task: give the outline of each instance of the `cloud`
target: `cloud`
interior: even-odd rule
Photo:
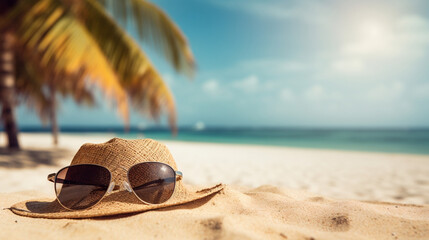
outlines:
[[[429,96],[429,88],[425,63],[429,58],[429,16],[409,15],[394,15],[400,13],[391,13],[391,17],[370,19],[364,17],[356,19],[354,15],[349,18],[342,16],[350,12],[336,13],[331,18],[339,16],[337,21],[328,26],[308,26],[304,33],[293,28],[285,27],[289,38],[297,42],[290,41],[296,49],[287,52],[262,51],[268,48],[261,47],[260,52],[238,58],[238,62],[224,69],[217,69],[211,73],[218,80],[215,89],[223,94],[229,94],[233,100],[228,106],[232,113],[236,111],[248,116],[261,115],[270,111],[274,119],[287,120],[291,121],[291,115],[297,116],[293,123],[299,124],[307,118],[309,124],[334,125],[340,123],[344,125],[398,125],[410,123],[408,119],[427,118],[427,113],[423,113]],[[275,19],[298,19],[304,15],[298,16],[291,12],[283,12],[285,5],[279,2],[258,2],[249,0],[248,6],[242,1],[219,1],[219,5],[224,4],[238,5],[230,7],[238,11],[246,11],[258,17],[269,17]],[[293,1],[288,6],[292,8],[298,3]],[[255,12],[256,6],[260,6],[260,13]],[[238,3],[242,4],[244,9],[239,9]],[[280,9],[269,9],[276,5]],[[213,104],[218,103],[218,99],[214,99]],[[236,117],[248,121],[249,118]],[[309,40],[308,31],[312,34]],[[261,7],[265,4],[272,6]],[[262,58],[248,58],[262,56]],[[390,15],[386,9],[385,14]]]
[[[295,95],[293,91],[288,88],[283,88],[280,92],[279,97],[280,95],[280,99],[286,102],[291,102],[295,100]]]
[[[238,91],[245,93],[251,93],[262,92],[259,90],[266,90],[268,85],[271,84],[267,82],[266,84],[261,83],[259,79],[256,75],[249,75],[249,76],[239,80],[231,81],[220,81],[214,78],[208,80],[204,82],[201,86],[204,93],[209,94],[213,96],[217,95],[221,95],[225,97],[234,95]],[[222,88],[220,85],[222,82]]]
[[[367,22],[363,22],[360,26],[355,26],[354,30],[358,33],[358,37],[352,41],[345,44],[341,47],[341,53],[345,55],[359,56],[372,55],[390,55],[394,54],[395,50],[393,46],[398,43],[395,43],[396,33],[390,29],[390,26],[386,26],[386,24],[381,23],[374,20],[368,20]]]
[[[378,102],[376,103],[385,102],[393,102],[398,99],[401,98],[404,92],[404,85],[400,82],[392,82],[394,83],[384,84],[379,84],[372,88],[370,88],[367,94],[366,98],[372,102]]]
[[[345,58],[344,59],[334,60],[332,64],[332,68],[335,72],[347,74],[354,74],[359,73],[363,71],[365,67],[363,62],[361,59]]]
[[[332,53],[331,68],[333,75],[340,74],[357,75],[361,73],[369,73],[378,71],[382,68],[390,65],[395,62],[400,62],[405,65],[426,55],[429,49],[429,22],[426,18],[416,15],[404,15],[389,23],[368,19],[360,24],[360,26],[355,26],[350,28],[357,32],[357,36],[353,40],[341,44],[337,53]]]
[[[306,99],[313,101],[319,101],[323,99],[326,95],[325,88],[319,85],[313,85],[304,92],[304,97],[305,95]]]
[[[203,83],[202,87],[203,91],[209,94],[210,94],[214,95],[218,93],[220,89],[218,81],[215,79],[211,79]]]
[[[367,22],[361,26],[361,37],[355,41],[345,44],[342,48],[342,53],[348,55],[363,56],[374,55],[391,57],[398,55],[404,55],[416,49],[421,50],[422,47],[427,47],[429,44],[429,23],[427,19],[417,15],[406,15],[399,18],[390,25],[376,22]]]
[[[239,81],[235,81],[233,85],[238,89],[239,89],[245,92],[250,93],[255,91],[259,89],[260,88],[260,84],[259,79],[256,75],[251,75]]]
[[[418,15],[407,15],[402,17],[397,21],[398,29],[408,34],[408,35],[407,39],[416,42],[420,42],[425,44],[429,44],[429,21],[425,18]]]
[[[400,18],[397,23],[398,32],[396,41],[403,46],[401,49],[404,52],[408,51],[415,55],[420,56],[423,49],[427,49],[429,46],[429,20],[418,15],[408,15]]]
[[[414,95],[416,98],[420,99],[425,100],[429,99],[429,83],[424,83],[415,88]]]
[[[337,106],[339,102],[346,101],[348,100],[350,96],[347,96],[347,97],[338,90],[335,85],[333,86],[326,85],[314,84],[305,89],[300,97],[303,99],[301,100],[307,100],[307,101],[315,106],[320,107],[321,105],[332,106]]]

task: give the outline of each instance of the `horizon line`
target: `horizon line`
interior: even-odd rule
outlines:
[[[410,127],[398,126],[206,126],[203,128],[197,128],[196,126],[188,125],[178,126],[178,131],[182,130],[189,131],[189,130],[200,131],[227,130],[403,130],[401,131],[410,130],[414,131],[417,130],[429,130],[429,126],[414,126]],[[150,126],[146,127],[136,126],[129,126],[128,129],[124,126],[118,125],[113,125],[95,126],[89,125],[85,126],[79,125],[65,125],[60,127],[60,132],[108,132],[122,132],[155,131],[172,131],[168,126]],[[20,126],[18,131],[25,132],[50,132],[51,130],[50,126],[26,125],[28,126]],[[1,126],[0,131],[5,131]]]

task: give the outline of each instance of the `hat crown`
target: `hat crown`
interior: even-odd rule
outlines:
[[[161,162],[170,165],[173,169],[177,170],[176,164],[168,148],[163,144],[152,139],[139,139],[129,140],[118,138],[114,138],[106,142],[97,144],[87,143],[81,146],[81,147],[75,155],[70,165],[83,164],[94,164],[103,166],[111,171],[113,181],[120,182],[126,179],[127,170],[132,166],[138,163],[145,162]]]

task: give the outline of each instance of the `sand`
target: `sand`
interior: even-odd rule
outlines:
[[[262,186],[255,189],[245,191],[227,187],[221,192],[211,197],[188,204],[132,215],[116,217],[76,220],[65,219],[53,220],[21,217],[14,214],[7,209],[0,211],[0,239],[78,239],[300,239],[304,240],[317,239],[429,239],[429,206],[408,205],[385,203],[372,203],[349,200],[335,200],[300,191],[284,190],[270,186]],[[1,207],[10,205],[15,202],[30,198],[46,196],[38,191],[0,194]]]
[[[112,135],[61,135],[59,148],[51,148],[51,136],[44,134],[21,134],[24,151],[12,153],[2,149],[0,153],[0,218],[0,239],[55,239],[61,238],[98,239],[173,239],[369,239],[429,239],[429,160],[429,156],[421,155],[376,153],[241,145],[177,142],[166,142],[173,154],[187,184],[206,186],[221,182],[227,184],[225,190],[215,196],[180,206],[133,215],[102,219],[78,220],[58,220],[36,219],[17,216],[6,208],[17,202],[29,199],[54,196],[52,183],[46,181],[46,175],[68,165],[73,155],[83,142],[106,142]]]
[[[184,182],[188,184],[208,186],[221,182],[229,185],[253,188],[263,185],[272,185],[285,188],[303,190],[329,197],[375,201],[387,201],[403,203],[424,204],[429,204],[429,155],[396,154],[388,153],[373,153],[346,151],[278,147],[230,144],[202,143],[164,141],[170,149],[180,169],[184,174]],[[115,136],[106,134],[94,135],[73,135],[61,134],[60,139],[60,145],[56,148],[52,148],[52,140],[50,134],[21,134],[21,140],[24,150],[17,153],[7,153],[5,149],[0,149],[0,192],[12,192],[30,190],[36,190],[44,193],[53,194],[53,188],[52,183],[46,181],[46,176],[69,164],[74,154],[84,142],[94,143],[106,141]],[[4,145],[4,137],[0,135],[0,145]],[[22,181],[23,176],[30,181]]]

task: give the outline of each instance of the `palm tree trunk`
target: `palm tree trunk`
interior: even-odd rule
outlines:
[[[14,37],[12,33],[8,32],[0,32],[0,100],[2,107],[1,119],[3,123],[3,128],[7,135],[8,145],[9,149],[19,149],[20,147],[17,135],[18,135],[18,129],[16,121],[14,114],[15,100],[15,75],[14,68],[15,60],[14,41]]]
[[[50,116],[51,130],[53,138],[53,143],[56,147],[58,144],[58,140],[59,128],[58,126],[56,113],[57,105],[55,91],[55,87],[54,83],[51,83],[49,87],[50,100]]]

